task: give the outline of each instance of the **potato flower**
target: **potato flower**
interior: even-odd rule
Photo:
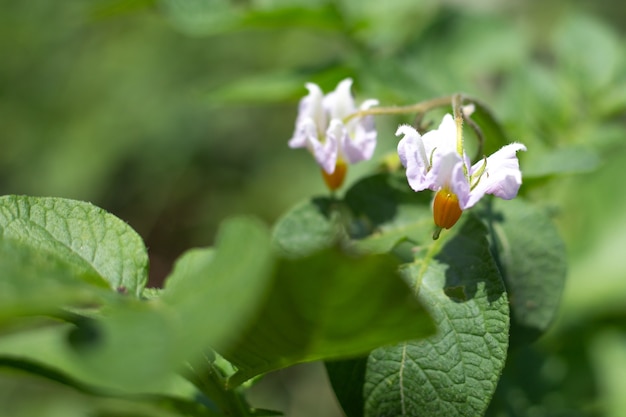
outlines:
[[[398,145],[398,153],[401,161],[406,170],[407,181],[413,190],[418,191],[429,189],[436,192],[433,205],[433,213],[436,230],[432,238],[437,239],[441,230],[451,228],[459,219],[463,211],[473,206],[486,194],[491,194],[506,200],[514,198],[517,194],[522,182],[522,178],[516,152],[527,148],[521,143],[513,143],[506,145],[488,157],[472,165],[462,145],[462,137],[461,124],[456,122],[450,114],[446,114],[438,128],[421,135],[410,125],[401,125],[396,132],[397,136],[404,135]]]
[[[338,189],[342,184],[347,171],[347,165],[370,159],[375,149],[377,133],[375,129],[373,116],[347,118],[360,110],[364,110],[378,104],[377,100],[371,99],[364,101],[358,109],[350,92],[352,80],[348,78],[340,82],[334,91],[324,95],[319,86],[313,83],[306,84],[309,94],[300,101],[294,134],[287,144],[292,148],[306,148],[310,151],[321,168],[325,182],[331,191]]]

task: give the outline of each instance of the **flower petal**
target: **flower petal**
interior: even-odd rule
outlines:
[[[323,100],[323,106],[329,114],[332,121],[333,118],[342,119],[357,111],[354,99],[351,93],[352,79],[348,78],[340,82],[334,91],[326,95]]]
[[[478,183],[471,192],[467,207],[470,207],[477,203],[485,194],[492,194],[496,196],[507,200],[514,198],[517,194],[522,182],[521,172],[519,168],[519,161],[515,153],[521,150],[525,151],[526,147],[522,144],[518,143],[512,143],[505,146],[487,158],[485,169],[480,178]],[[484,163],[482,160],[472,166],[471,175],[476,174],[481,168]]]
[[[313,138],[318,141],[320,140],[319,135],[325,130],[327,121],[323,106],[323,94],[319,86],[313,83],[307,83],[306,86],[310,93],[299,101],[299,109],[294,133],[288,144],[292,148],[308,147],[309,140]]]
[[[354,118],[348,122],[347,129],[349,138],[344,140],[340,146],[342,154],[346,161],[352,164],[365,160],[369,160],[373,155],[376,145],[377,132],[375,128],[374,120],[374,116],[364,116],[366,117]],[[378,100],[370,99],[362,103],[358,110],[365,110],[378,104]]]
[[[433,166],[429,174],[432,178],[433,187],[430,189],[437,191],[444,188],[449,190],[456,195],[461,209],[465,209],[469,198],[470,190],[469,182],[465,173],[463,159],[455,152],[450,152],[444,155],[438,154],[438,160],[433,162]]]
[[[457,127],[452,116],[450,114],[446,114],[442,120],[442,121],[437,129],[429,131],[423,135],[424,147],[429,159],[433,152],[444,155],[452,152],[456,153]]]
[[[397,148],[400,159],[403,165],[406,169],[406,174],[409,184],[414,191],[421,191],[431,187],[431,182],[428,181],[428,174],[430,167],[428,156],[425,150],[422,137],[412,126],[406,125],[402,125],[397,128],[396,136],[405,135],[399,142]]]
[[[340,146],[342,153],[342,155],[348,163],[352,164],[371,159],[375,150],[377,134],[376,130],[367,130],[363,125],[357,125],[355,135],[353,139],[348,135],[344,136]]]

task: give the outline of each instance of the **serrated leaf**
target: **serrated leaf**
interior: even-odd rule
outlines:
[[[239,369],[231,379],[230,384],[237,385],[256,375],[302,362],[354,356],[365,353],[378,346],[412,338],[424,337],[432,331],[430,319],[405,284],[397,275],[397,261],[394,257],[380,255],[355,258],[345,255],[337,250],[330,249],[305,258],[284,260],[278,264],[274,286],[256,320],[235,346],[224,355],[229,360]]]
[[[507,298],[498,269],[490,254],[484,226],[473,216],[467,214],[465,224],[456,226],[456,233],[434,243],[425,255],[406,268],[406,278],[415,286],[419,298],[434,319],[438,330],[437,335],[424,340],[407,342],[390,347],[384,347],[374,350],[369,357],[364,386],[365,416],[391,415],[396,416],[478,416],[484,413],[494,392],[505,361],[508,344],[509,315]]]
[[[49,197],[3,196],[0,200],[0,231],[5,237],[17,240],[37,250],[48,252],[69,263],[88,274],[93,270],[107,281],[112,288],[140,296],[147,280],[148,260],[146,249],[141,238],[130,226],[111,214],[89,203],[66,199]]]
[[[103,384],[120,387],[133,393],[138,387],[159,386],[171,373],[178,371],[185,361],[194,361],[206,349],[213,347],[217,349],[225,348],[249,321],[264,297],[272,266],[269,234],[265,227],[253,219],[242,218],[228,220],[220,228],[215,249],[194,250],[182,257],[169,278],[166,287],[159,298],[146,301],[126,300],[103,311],[103,318],[93,324],[95,337],[75,347],[76,360],[100,378]]]
[[[532,341],[546,330],[556,316],[565,282],[567,265],[565,246],[554,225],[546,213],[518,198],[511,201],[493,199],[491,204],[481,215],[487,223],[491,233],[492,249],[500,267],[509,295],[513,327],[511,332],[514,343]]]

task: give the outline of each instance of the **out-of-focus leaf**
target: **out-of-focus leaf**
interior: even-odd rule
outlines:
[[[145,10],[154,7],[158,0],[108,0],[104,2],[100,2],[97,6],[93,8],[92,14],[94,18],[99,19],[118,17],[118,16]]]
[[[578,87],[589,92],[594,92],[601,88],[608,86],[615,76],[619,65],[619,57],[623,56],[623,50],[616,35],[610,31],[609,27],[594,19],[589,14],[572,13],[560,22],[554,35],[553,47],[559,61],[574,78]]]
[[[546,331],[556,315],[564,288],[567,268],[565,246],[554,225],[546,213],[517,198],[511,202],[493,198],[483,216],[489,228],[494,256],[498,263],[508,291],[513,325],[511,332],[514,343],[527,343]]]
[[[206,98],[209,103],[218,105],[233,104],[260,104],[278,102],[284,101],[304,92],[304,85],[309,79],[307,77],[293,73],[280,72],[266,74],[256,75],[245,78],[241,78],[231,83],[223,85],[216,89],[207,93]]]
[[[107,381],[103,380],[99,374],[93,372],[80,361],[76,356],[70,344],[76,343],[76,328],[73,324],[39,320],[21,323],[20,330],[5,334],[0,339],[0,363],[7,367],[21,369],[67,385],[84,392],[119,393],[118,386],[112,385]],[[167,378],[159,380],[155,383],[134,386],[131,392],[139,394],[172,395],[183,397],[192,395],[193,389],[190,384],[180,377],[170,373]],[[98,330],[92,322],[86,320],[85,323],[80,324],[85,332],[82,336],[87,336],[86,327],[91,326],[91,342],[96,342],[99,335]],[[82,343],[90,343],[85,337]]]
[[[321,1],[319,7],[313,7],[293,6],[293,5],[264,8],[250,9],[242,18],[240,24],[240,29],[253,28],[265,28],[269,29],[278,28],[304,28],[320,30],[343,30],[343,22],[342,17],[339,13],[335,4]]]
[[[89,391],[83,387],[77,388],[69,384],[58,375],[54,375],[40,367],[26,363],[13,363],[0,359],[0,404],[6,417],[20,417],[42,416],[51,417],[79,417],[87,415],[109,416],[116,415],[131,415],[135,417],[178,417],[183,416],[214,417],[218,415],[197,402],[179,397],[160,395],[131,397],[127,396],[117,397],[111,394],[99,395],[98,391]],[[7,373],[7,366],[14,369]]]
[[[572,146],[548,151],[534,151],[532,148],[528,150],[528,154],[523,157],[523,177],[530,179],[546,177],[552,175],[559,175],[581,173],[592,171],[598,167],[600,160],[597,154],[593,149],[589,148],[575,147]]]
[[[483,150],[483,154],[478,156],[480,159],[483,155],[487,156],[490,155],[510,142],[507,138],[503,129],[499,122],[497,121],[492,112],[485,104],[479,101],[474,101],[475,110],[471,115],[471,119],[478,125],[482,132],[484,139]],[[471,129],[466,124],[465,129]]]
[[[306,28],[317,30],[343,30],[343,22],[335,6],[327,3],[316,7],[293,5],[270,7],[260,7],[250,6],[244,8],[226,0],[160,0],[163,12],[177,28],[187,34],[195,36],[208,36],[249,29]]]
[[[340,221],[341,215],[341,205],[339,201],[321,197],[308,200],[299,204],[280,218],[276,223],[273,230],[273,242],[278,251],[285,256],[294,257],[306,256],[331,246],[336,243],[343,233]]]
[[[603,411],[602,415],[609,417],[622,417],[626,408],[626,396],[623,395],[623,390],[626,385],[626,336],[623,331],[619,331],[616,329],[606,329],[596,336],[592,342],[591,347],[591,356],[595,377],[598,382],[600,391],[600,400],[602,401]]]
[[[378,348],[371,353],[368,360],[364,386],[365,416],[396,415],[419,415],[474,416],[483,414],[496,388],[507,355],[509,320],[508,301],[500,274],[489,250],[485,227],[474,216],[467,216],[465,223],[458,226],[455,235],[446,235],[434,243],[404,269],[406,278],[415,288],[419,299],[434,318],[438,331],[437,335],[423,340],[405,342],[395,346]]]
[[[336,396],[344,412],[347,417],[362,417],[364,412],[363,387],[367,364],[367,357],[337,361],[327,361],[325,364],[329,378]]]
[[[24,315],[57,313],[64,307],[79,307],[100,302],[100,296],[98,292],[105,293],[109,285],[92,270],[78,272],[73,264],[68,263],[48,252],[37,250],[19,241],[2,237],[0,243],[0,325],[10,324],[9,319]]]
[[[409,0],[389,0],[385,2],[381,2],[374,0],[345,0],[339,3],[345,23],[350,27],[353,36],[378,54],[387,55],[399,49],[413,39],[419,37],[420,33],[432,23],[433,18],[439,9],[439,5],[434,1],[426,1],[416,2]]]
[[[94,329],[76,329],[95,333],[95,337],[74,346],[76,359],[107,385],[118,386],[132,392],[139,387],[157,385],[179,369],[185,360],[194,361],[207,348],[223,349],[232,342],[235,336],[245,327],[264,298],[272,266],[271,248],[268,231],[256,221],[243,218],[226,221],[220,229],[215,250],[194,250],[181,258],[170,278],[171,282],[159,298],[141,302],[133,300],[109,306],[103,312],[103,318],[93,323]]]
[[[162,301],[176,311],[183,330],[178,332],[181,343],[202,348],[208,344],[216,350],[226,346],[248,323],[263,302],[272,283],[273,258],[269,234],[265,226],[256,220],[245,218],[236,218],[227,221],[220,228],[215,249],[195,249],[184,255],[177,263],[173,272],[166,282],[166,289],[162,296]],[[205,318],[214,318],[208,322]]]
[[[240,20],[242,11],[234,7],[230,1],[226,0],[160,0],[159,3],[164,13],[176,28],[189,35],[196,36],[205,36],[217,34],[231,30],[238,25]]]
[[[146,249],[140,236],[129,226],[121,220],[97,207],[85,202],[49,197],[5,196],[0,198],[0,229],[3,236],[17,240],[37,250],[48,252],[86,272],[94,271],[107,281],[113,289],[139,295],[147,280],[148,258]]]
[[[301,362],[348,357],[363,354],[378,346],[429,335],[433,330],[431,321],[410,290],[397,274],[398,261],[390,255],[377,255],[361,257],[350,257],[333,248],[304,258],[281,261],[277,267],[275,283],[263,308],[255,320],[236,345],[223,355],[238,368],[238,372],[232,377],[230,383],[235,386],[254,376]]]

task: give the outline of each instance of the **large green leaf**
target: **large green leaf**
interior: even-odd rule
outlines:
[[[500,268],[509,295],[512,319],[512,338],[514,343],[532,340],[544,332],[553,320],[557,312],[564,287],[566,274],[566,253],[564,244],[551,220],[546,213],[518,198],[512,201],[493,199],[483,214],[490,230],[492,250]]]
[[[423,340],[405,342],[398,345],[376,349],[369,356],[365,378],[364,392],[366,416],[392,415],[397,416],[477,416],[483,414],[494,392],[505,361],[508,344],[509,315],[507,298],[497,266],[490,254],[485,227],[473,216],[468,215],[464,225],[457,225],[455,234],[446,236],[433,244],[411,264],[404,269],[406,277],[416,289],[418,297],[435,320],[438,331],[436,336]]]
[[[59,258],[48,252],[36,250],[23,242],[0,236],[0,326],[11,323],[9,319],[24,315],[47,314],[58,314],[61,308],[71,306],[78,307],[100,302],[100,296],[107,292],[108,284],[92,271],[81,274],[77,272],[75,266]]]
[[[116,396],[109,393],[102,393],[74,383],[63,375],[58,374],[44,367],[24,362],[4,360],[0,358],[0,408],[6,417],[56,416],[63,417],[92,415],[97,416],[117,416],[121,415],[137,417],[178,417],[182,416],[215,417],[219,415],[196,401],[178,396],[158,395],[133,397],[126,395]],[[9,372],[5,367],[13,368]]]
[[[195,249],[188,252],[177,262],[173,272],[167,279],[165,290],[160,300],[176,311],[176,317],[183,328],[178,331],[179,342],[184,345],[210,345],[214,348],[219,349],[229,344],[256,313],[265,299],[272,282],[273,255],[271,249],[270,237],[266,226],[253,219],[245,218],[234,218],[223,223],[217,236],[215,249]]]
[[[354,356],[366,353],[375,347],[408,339],[424,337],[433,331],[431,320],[417,301],[410,290],[397,274],[398,261],[390,255],[377,255],[361,257],[350,257],[335,249],[329,249],[304,258],[283,260],[278,265],[274,285],[264,306],[254,322],[233,349],[224,354],[239,370],[231,380],[232,385],[236,385],[254,376],[301,362]]]
[[[95,337],[88,337],[86,342],[76,344],[76,359],[101,379],[103,383],[133,391],[142,386],[156,386],[181,367],[185,360],[193,361],[209,346],[219,349],[226,347],[248,322],[264,296],[272,265],[269,232],[255,220],[243,218],[226,221],[220,229],[215,250],[194,250],[182,258],[176,266],[162,295],[149,301],[125,300],[104,310],[102,319],[92,323],[84,329],[78,329],[79,335],[74,339],[81,340],[80,332],[95,333]]]
[[[0,230],[3,236],[17,240],[37,250],[48,252],[88,273],[95,272],[108,281],[111,287],[119,291],[139,295],[147,282],[148,259],[146,249],[140,236],[129,226],[118,218],[91,204],[85,202],[49,197],[5,196],[0,198]]]

